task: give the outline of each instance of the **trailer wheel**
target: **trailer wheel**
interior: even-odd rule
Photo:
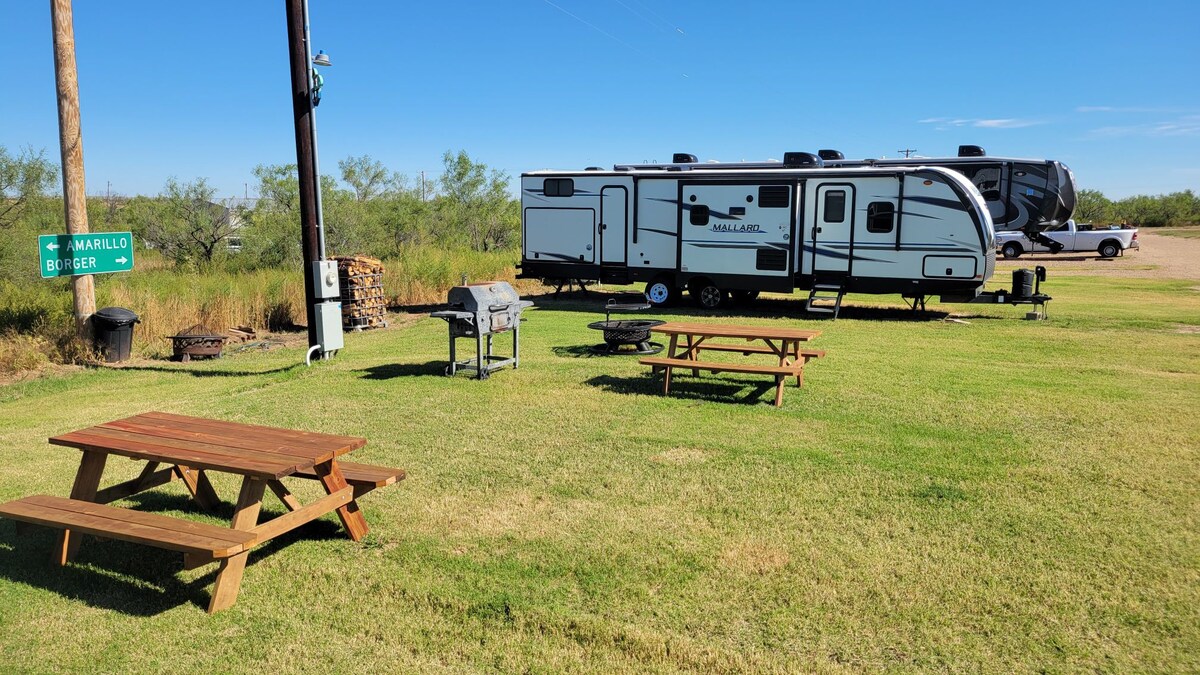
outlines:
[[[1108,240],[1099,245],[1098,252],[1102,258],[1111,258],[1117,256],[1121,251],[1121,245],[1117,242],[1113,240]]]
[[[726,295],[725,291],[717,286],[713,282],[702,278],[693,280],[689,285],[689,293],[700,307],[710,310],[719,308],[725,301]]]
[[[1004,258],[1009,259],[1017,259],[1023,252],[1022,246],[1014,242],[1008,242],[1002,248],[1002,253]]]
[[[731,300],[736,305],[750,305],[758,296],[760,291],[737,290],[731,291]]]
[[[671,282],[666,278],[660,277],[649,282],[645,289],[645,295],[647,299],[653,306],[658,307],[667,306],[675,301],[679,292]]]

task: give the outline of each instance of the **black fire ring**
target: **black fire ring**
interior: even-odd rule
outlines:
[[[662,351],[663,345],[650,341],[650,329],[665,322],[658,320],[633,319],[635,320],[612,320],[598,321],[588,324],[589,329],[602,331],[605,342],[592,348],[593,352],[600,354],[634,354],[641,355],[654,354]],[[623,347],[633,347],[633,349],[623,349]]]

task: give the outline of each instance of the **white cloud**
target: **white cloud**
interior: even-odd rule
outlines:
[[[1112,106],[1076,106],[1075,111],[1081,113],[1095,113],[1099,112],[1116,113],[1179,113],[1186,112],[1184,109],[1168,107]]]
[[[1037,125],[1043,123],[1035,120],[1011,119],[982,119],[980,120],[975,120],[971,126],[985,128],[1022,128]]]
[[[1185,115],[1172,120],[1153,123],[1132,125],[1099,127],[1089,131],[1089,136],[1096,138],[1111,138],[1135,136],[1152,137],[1187,137],[1200,136],[1200,115]]]
[[[1009,118],[986,119],[974,118],[959,118],[934,117],[918,120],[922,124],[936,124],[939,131],[952,127],[963,127],[967,126],[977,128],[1006,129],[1023,128],[1043,124],[1044,122],[1036,120]]]

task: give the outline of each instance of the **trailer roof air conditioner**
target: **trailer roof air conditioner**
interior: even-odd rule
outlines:
[[[672,162],[676,164],[697,163],[698,161],[697,157],[693,154],[685,153],[674,153],[673,156]]]
[[[960,145],[958,149],[958,157],[982,157],[987,155],[982,147],[975,145]]]
[[[843,160],[844,156],[842,152],[832,149],[822,149],[818,151],[818,156],[823,160]]]
[[[803,152],[784,152],[783,165],[788,168],[817,167],[823,167],[823,162],[821,158],[811,153]]]

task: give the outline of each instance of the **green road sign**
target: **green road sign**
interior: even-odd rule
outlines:
[[[41,276],[45,278],[129,271],[133,269],[133,238],[131,232],[114,232],[67,235],[39,235],[39,252]]]

